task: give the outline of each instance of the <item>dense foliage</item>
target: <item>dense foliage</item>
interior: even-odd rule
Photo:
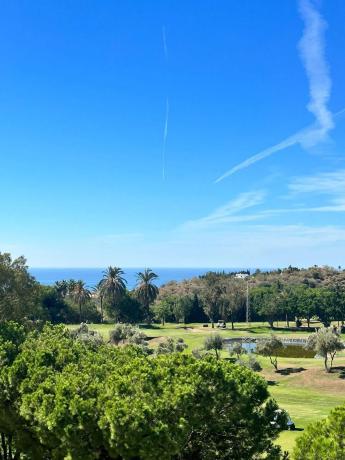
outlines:
[[[326,419],[318,421],[309,425],[304,433],[297,439],[294,451],[294,460],[313,460],[317,459],[338,460],[345,458],[345,444],[344,440],[345,432],[345,406],[334,409]]]
[[[3,459],[19,458],[20,452],[30,459],[108,459],[228,459],[254,459],[266,452],[269,458],[279,458],[278,450],[272,443],[279,431],[270,423],[277,405],[269,400],[265,381],[246,368],[210,358],[198,360],[189,355],[178,353],[148,356],[137,346],[114,347],[93,341],[79,340],[61,326],[47,326],[40,332],[25,333],[24,328],[14,323],[8,323],[0,327],[0,430],[4,443],[0,449]]]

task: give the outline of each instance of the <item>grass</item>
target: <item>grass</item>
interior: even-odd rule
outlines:
[[[322,360],[313,358],[278,358],[279,367],[284,373],[275,373],[268,359],[260,357],[259,360],[263,368],[261,374],[269,383],[269,391],[281,407],[287,410],[299,431],[283,431],[280,436],[278,442],[284,450],[292,451],[296,438],[301,435],[308,424],[328,415],[331,409],[345,402],[345,381],[342,377],[340,369],[328,375],[324,370]],[[231,338],[248,336],[257,337],[267,337],[273,332],[265,323],[253,323],[250,328],[244,323],[236,323],[235,330],[228,329],[224,330],[209,327],[205,328],[200,324],[177,325],[170,323],[163,326],[146,326],[141,329],[151,338],[151,345],[155,346],[158,341],[165,337],[182,337],[187,344],[189,353],[196,348],[201,348],[205,339],[209,334],[217,332],[224,338]],[[106,341],[109,337],[109,331],[115,326],[111,324],[93,324],[89,327],[101,333]],[[306,338],[310,333],[298,331],[294,332],[277,330],[273,331],[277,336]],[[334,366],[345,366],[345,353],[340,353],[335,360]],[[228,357],[228,353],[224,350],[221,354],[223,358]],[[78,326],[68,326],[74,328]],[[280,327],[285,324],[281,323]]]

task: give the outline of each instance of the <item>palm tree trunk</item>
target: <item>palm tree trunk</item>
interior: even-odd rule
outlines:
[[[79,300],[79,314],[80,324],[82,321],[82,310],[81,303]]]
[[[103,296],[100,296],[100,300],[101,314],[101,323],[103,323]]]

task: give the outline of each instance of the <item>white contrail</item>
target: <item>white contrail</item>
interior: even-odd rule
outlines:
[[[324,32],[327,26],[325,22],[310,0],[300,0],[300,12],[305,24],[303,35],[299,43],[299,49],[302,61],[304,65],[309,82],[310,94],[310,101],[307,107],[309,111],[313,113],[319,125],[321,140],[334,126],[332,116],[327,107],[332,85],[329,73],[329,68],[325,56]]]
[[[164,24],[162,27],[162,34],[163,48],[165,60],[168,61],[168,53],[166,37],[166,30]]]
[[[334,126],[332,114],[327,107],[327,103],[329,99],[331,87],[331,81],[328,66],[324,54],[324,32],[326,24],[322,17],[309,0],[300,0],[300,11],[305,24],[302,38],[299,43],[299,47],[301,58],[306,70],[309,81],[310,93],[310,101],[307,108],[315,115],[316,122],[310,126],[296,133],[271,147],[265,149],[257,154],[252,156],[238,164],[216,179],[215,184],[230,176],[236,172],[249,166],[275,153],[297,144],[305,148],[310,147],[325,139],[328,133]],[[343,110],[337,113],[337,115],[343,112]]]
[[[166,101],[166,105],[165,120],[163,136],[162,160],[162,177],[164,181],[166,177],[166,148],[168,132],[169,112],[169,100],[167,97]]]
[[[165,119],[163,135],[162,159],[162,177],[164,181],[166,177],[166,149],[168,132],[169,114],[169,99],[167,95],[166,100],[166,104]],[[166,63],[167,65],[168,61],[168,53],[166,35],[166,30],[164,24],[162,27],[162,36],[163,50]]]

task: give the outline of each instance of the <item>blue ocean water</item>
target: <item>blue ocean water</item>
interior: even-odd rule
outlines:
[[[56,281],[74,279],[78,280],[80,279],[84,281],[88,287],[94,287],[100,280],[102,278],[104,269],[100,268],[30,268],[29,271],[41,284],[48,285],[53,285]],[[245,270],[242,268],[223,268],[219,269],[215,268],[151,268],[159,277],[156,283],[159,286],[172,280],[179,281],[202,275],[209,271],[218,271],[231,272]],[[129,289],[133,289],[135,287],[137,278],[137,273],[143,270],[143,268],[124,268],[124,276],[127,281],[127,285]],[[255,269],[249,269],[252,273]]]

